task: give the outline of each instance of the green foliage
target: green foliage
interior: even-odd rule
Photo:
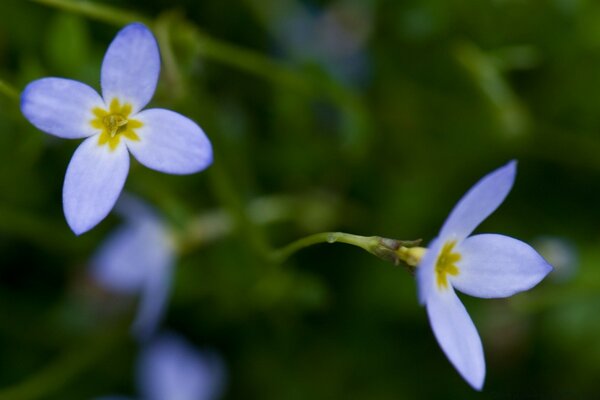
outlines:
[[[507,300],[465,301],[482,336],[488,364],[484,398],[585,398],[597,394],[600,357],[598,306],[600,302],[600,156],[600,59],[599,4],[591,0],[547,2],[454,0],[344,2],[360,9],[349,20],[354,28],[368,27],[357,53],[365,62],[364,77],[351,80],[321,59],[296,57],[277,28],[296,3],[253,0],[196,1],[0,1],[0,355],[0,399],[85,399],[112,393],[135,394],[134,369],[138,346],[126,334],[136,303],[101,292],[85,275],[91,253],[120,221],[113,216],[79,239],[70,232],[62,216],[61,189],[65,169],[76,143],[56,140],[36,130],[20,114],[17,94],[28,81],[49,75],[81,80],[97,88],[102,55],[118,27],[136,19],[148,24],[159,38],[163,61],[160,85],[152,104],[187,114],[204,128],[216,148],[215,164],[203,174],[177,177],[133,166],[125,189],[153,203],[165,216],[186,248],[178,260],[172,299],[165,324],[198,345],[214,347],[225,357],[229,371],[227,399],[348,399],[469,398],[476,396],[445,358],[434,339],[423,308],[417,302],[413,279],[406,271],[350,247],[324,244],[304,251],[281,264],[270,262],[267,253],[299,237],[329,229],[408,240],[433,238],[453,204],[479,177],[513,158],[519,159],[519,175],[509,199],[477,231],[504,233],[530,242],[549,234],[572,242],[578,255],[578,270],[565,281],[549,279],[534,290]],[[311,1],[311,12],[334,3]]]

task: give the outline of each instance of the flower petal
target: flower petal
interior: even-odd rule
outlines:
[[[151,99],[155,91],[160,71],[160,56],[157,43],[151,31],[141,23],[134,23],[127,26],[120,31],[110,45],[104,57],[101,72],[101,84],[103,97],[108,106],[115,97],[122,102],[131,104],[134,113],[143,108]]]
[[[173,334],[164,334],[148,345],[140,358],[138,370],[138,383],[143,398],[149,400],[177,399],[184,400],[213,400],[218,398],[222,391],[225,378],[225,369],[222,359],[216,354],[209,351],[200,352],[182,338]]]
[[[112,150],[107,145],[98,145],[98,136],[92,136],[84,141],[76,150],[71,160],[66,173],[63,189],[63,207],[68,224],[77,235],[84,233],[96,225],[107,216],[113,207],[124,185],[129,169],[129,157],[126,146],[121,145]]]
[[[134,197],[123,194],[114,208],[121,212],[131,211],[133,213],[125,215],[127,223],[108,238],[91,260],[91,273],[93,278],[108,289],[127,294],[140,294],[139,308],[132,329],[135,335],[140,338],[145,338],[154,332],[163,315],[170,294],[172,270],[175,258],[174,247],[164,223],[153,211],[151,207]]]
[[[134,226],[128,224],[121,227],[111,234],[102,244],[92,258],[91,263],[91,275],[94,280],[104,287],[117,292],[133,295],[139,293],[143,286],[146,273],[145,266],[138,262],[138,255],[141,249],[143,256],[145,247],[144,238],[139,229]]]
[[[156,330],[163,317],[167,307],[170,296],[172,285],[173,261],[172,259],[167,263],[163,263],[160,267],[148,272],[144,286],[142,291],[137,313],[132,326],[132,331],[134,335],[140,339],[145,339],[151,336]]]
[[[25,88],[21,96],[21,111],[30,122],[39,129],[47,133],[63,138],[71,139],[87,137],[97,133],[98,129],[92,127],[90,121],[94,119],[92,111],[95,107],[104,107],[104,102],[98,93],[88,85],[73,80],[58,78],[44,78],[32,82]]]
[[[469,237],[460,244],[457,250],[461,255],[461,259],[457,264],[461,273],[451,278],[452,285],[460,291],[473,296],[487,298],[507,297],[521,291],[527,290],[538,284],[553,268],[529,245],[516,239],[506,236],[494,234],[483,234]]]
[[[417,285],[419,302],[424,305],[428,297],[430,297],[433,290],[435,290],[435,264],[443,244],[440,240],[436,238],[430,243],[426,252],[418,266],[417,271]]]
[[[447,290],[437,291],[428,298],[426,306],[430,322],[437,341],[448,358],[464,379],[476,390],[482,390],[485,374],[485,364],[483,350],[480,338],[476,329],[464,306],[452,288],[448,286]]]
[[[490,173],[484,177],[471,188],[461,199],[454,208],[442,227],[439,236],[445,239],[451,238],[457,241],[460,241],[465,238],[502,203],[510,191],[513,185],[516,173],[516,161],[513,160],[504,166]]]
[[[134,117],[144,125],[136,130],[140,138],[139,141],[126,140],[127,145],[131,152],[138,161],[149,168],[172,174],[186,174],[198,172],[209,166],[212,162],[212,145],[200,127],[193,121],[175,112],[162,109],[150,109],[141,112]]]

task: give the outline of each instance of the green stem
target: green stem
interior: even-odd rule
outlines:
[[[0,80],[0,93],[1,93],[12,100],[18,102],[20,97],[19,90],[8,84],[2,80]]]
[[[122,25],[137,21],[147,24],[151,22],[148,18],[136,13],[105,5],[86,1],[80,2],[76,2],[69,0],[29,0],[33,2],[63,10],[64,11],[71,12],[89,17],[101,21],[117,25]]]
[[[298,251],[313,245],[323,243],[337,243],[335,242],[350,244],[365,249],[365,243],[369,238],[341,232],[324,232],[311,235],[297,240],[271,253],[271,258],[278,263],[282,263],[292,255]]]
[[[297,240],[289,244],[278,250],[273,251],[270,256],[273,261],[279,263],[283,262],[296,252],[312,245],[324,243],[344,243],[358,247],[380,258],[398,265],[402,262],[411,267],[416,267],[426,249],[417,246],[421,241],[402,241],[375,236],[362,236],[340,232],[324,232],[311,235]]]
[[[273,195],[255,198],[245,206],[245,212],[254,224],[264,226],[275,223],[288,222],[297,224],[301,229],[312,230],[320,230],[335,225],[337,220],[344,214],[344,206],[337,198],[330,196],[325,197],[321,194],[311,194],[302,196],[280,195]],[[183,254],[232,234],[235,230],[234,221],[229,210],[218,208],[187,219],[185,226],[179,229],[174,229],[173,234],[178,250]]]

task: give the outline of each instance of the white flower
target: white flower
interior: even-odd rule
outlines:
[[[457,204],[444,224],[437,238],[431,243],[418,268],[417,277],[420,301],[426,306],[433,332],[443,351],[464,379],[475,389],[482,390],[485,374],[485,363],[481,340],[472,321],[454,289],[476,297],[489,298],[507,297],[535,286],[553,269],[530,245],[503,235],[492,234],[468,235],[502,203],[512,187],[516,172],[516,162],[512,161],[481,179]]]
[[[90,265],[92,278],[102,286],[115,292],[127,295],[139,295],[138,311],[132,327],[133,333],[139,338],[144,339],[153,333],[160,322],[166,309],[171,290],[173,270],[175,259],[175,247],[168,229],[161,218],[155,213],[153,209],[134,197],[123,194],[119,200],[115,209],[125,218],[126,223],[110,235],[93,256]]]
[[[58,137],[72,139],[87,138],[76,150],[67,169],[63,190],[63,203],[66,219],[72,230],[78,235],[91,229],[107,216],[117,200],[126,180],[129,168],[129,151],[143,165],[162,172],[174,174],[188,174],[203,170],[212,163],[212,146],[200,127],[189,119],[175,112],[163,109],[143,109],[151,99],[155,91],[160,71],[160,58],[158,46],[152,33],[142,24],[134,23],[121,30],[108,48],[102,65],[101,74],[102,98],[94,89],[80,82],[59,78],[44,78],[30,83],[23,92],[21,100],[21,109],[26,118],[40,130]]]

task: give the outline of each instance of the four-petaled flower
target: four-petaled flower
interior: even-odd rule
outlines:
[[[434,334],[443,351],[464,379],[475,389],[482,390],[485,374],[485,363],[481,341],[476,329],[465,308],[456,294],[454,289],[476,297],[489,298],[503,298],[531,288],[540,282],[553,268],[530,246],[518,240],[502,235],[492,234],[468,235],[502,203],[513,186],[517,163],[513,161],[482,178],[457,204],[444,224],[437,238],[433,240],[420,263],[417,274],[419,296],[421,303],[425,305]]]
[[[21,109],[26,118],[39,129],[49,134],[68,139],[87,138],[76,150],[67,169],[63,190],[63,206],[67,221],[72,230],[78,235],[87,231],[103,220],[113,207],[125,183],[129,168],[129,151],[142,164],[150,168],[170,174],[189,174],[203,170],[212,163],[212,148],[210,142],[200,127],[193,121],[175,112],[163,109],[152,109],[142,110],[150,101],[155,91],[160,71],[160,58],[158,46],[152,33],[142,24],[134,23],[121,30],[108,48],[101,69],[102,98],[94,89],[80,82],[59,78],[44,78],[30,83],[23,92],[21,100]]]

